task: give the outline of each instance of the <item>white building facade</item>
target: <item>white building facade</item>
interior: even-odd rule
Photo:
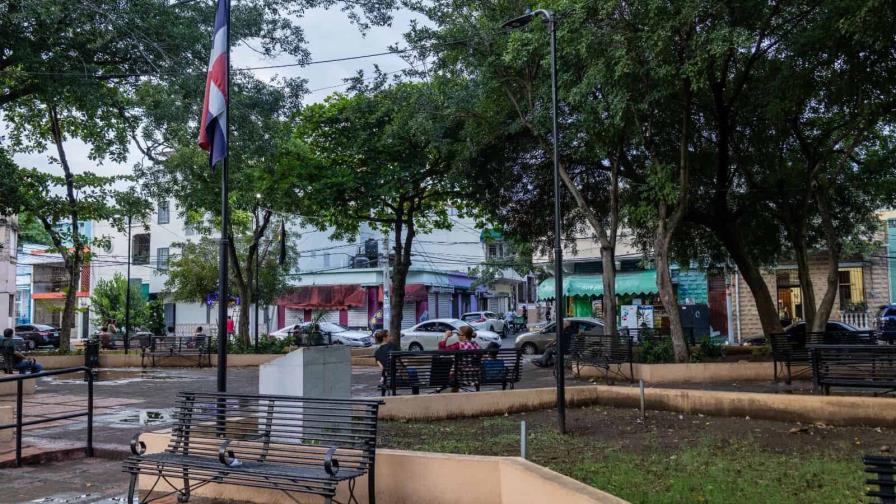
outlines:
[[[16,270],[17,240],[18,232],[16,216],[0,216],[0,325],[0,329],[12,328],[15,323],[16,285]]]

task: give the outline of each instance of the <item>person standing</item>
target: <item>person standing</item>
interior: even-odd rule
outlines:
[[[228,337],[232,336],[234,334],[234,330],[235,326],[232,316],[228,316],[226,326]]]

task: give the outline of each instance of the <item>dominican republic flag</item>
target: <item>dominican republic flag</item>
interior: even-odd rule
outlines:
[[[228,17],[229,0],[218,0],[211,54],[209,64],[202,114],[200,120],[200,129],[198,143],[201,148],[209,152],[210,165],[213,171],[217,162],[227,157],[227,114],[229,59],[228,34]]]

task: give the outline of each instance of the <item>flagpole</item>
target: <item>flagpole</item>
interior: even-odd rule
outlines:
[[[228,260],[229,238],[228,231],[230,226],[228,174],[230,151],[230,127],[231,119],[229,111],[230,99],[232,95],[230,80],[230,55],[231,39],[230,0],[226,0],[226,31],[227,71],[226,111],[225,113],[226,121],[224,134],[227,150],[222,163],[221,176],[221,227],[219,257],[218,334],[217,349],[217,392],[226,392],[227,386],[227,352],[229,336],[227,329],[227,308],[229,300],[228,285]]]

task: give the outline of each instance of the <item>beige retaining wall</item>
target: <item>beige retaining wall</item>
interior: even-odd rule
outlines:
[[[632,364],[632,371],[635,380],[642,379],[649,384],[668,383],[708,383],[722,381],[771,381],[774,376],[773,362],[759,362],[739,361],[737,362],[698,363],[672,364]],[[585,378],[604,379],[603,369],[588,366],[580,368],[580,376]],[[805,367],[793,367],[792,375],[809,370]],[[620,369],[624,374],[629,375],[629,364],[623,364]]]
[[[790,422],[820,422],[833,425],[860,425],[896,427],[896,398],[800,395],[652,388],[647,388],[645,392],[646,409],[724,416],[738,416]],[[555,388],[540,388],[505,391],[491,391],[468,393],[385,397],[385,404],[380,410],[380,418],[391,420],[429,420],[468,417],[491,416],[553,408],[556,404]],[[638,408],[640,404],[639,388],[595,385],[567,387],[566,393],[568,406],[582,406],[595,404],[619,407]]]
[[[127,355],[120,353],[100,353],[100,368],[116,368],[141,367],[140,349],[136,349]],[[244,367],[259,366],[286,354],[228,354],[227,359],[228,367]],[[37,356],[36,359],[47,369],[56,369],[84,366],[84,355],[66,355],[64,356]],[[198,357],[193,356],[189,357],[172,357],[156,358],[157,367],[191,367],[196,365]],[[373,350],[369,348],[352,349],[352,365],[367,366],[377,366],[373,358]],[[214,353],[211,358],[212,367],[217,366],[217,358]]]
[[[384,504],[509,504],[513,503],[626,504],[623,500],[520,458],[475,456],[391,450],[381,449],[376,452],[376,485],[377,501]],[[296,502],[279,491],[215,484],[210,484],[192,492],[197,496],[219,499],[271,504],[283,504]],[[146,443],[148,453],[162,452],[168,444],[169,430],[142,434],[140,439]],[[365,476],[357,479],[355,492],[359,502],[368,502],[367,481]],[[300,503],[321,503],[323,499],[314,495],[293,494]],[[142,475],[139,480],[139,489],[148,490],[155,482],[154,476]],[[347,483],[337,488],[337,500],[347,502]],[[160,491],[170,491],[170,487],[162,482],[155,488]]]
[[[5,397],[4,400],[13,400],[17,393],[17,385],[15,381],[9,381],[7,382],[0,383],[0,396],[9,396],[13,396],[12,398],[8,397]],[[36,387],[36,380],[23,380],[23,395],[30,395],[35,393]],[[10,375],[6,375],[0,374],[1,377]],[[0,421],[0,425],[4,422]]]

